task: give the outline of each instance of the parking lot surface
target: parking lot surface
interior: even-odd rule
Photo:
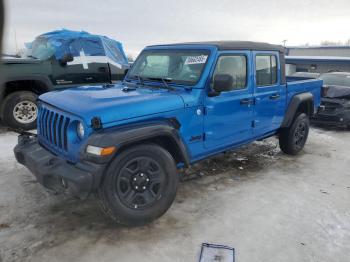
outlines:
[[[168,212],[161,218],[148,226],[137,228],[127,228],[113,224],[99,209],[93,196],[83,202],[63,195],[50,195],[35,180],[28,170],[16,162],[12,151],[17,139],[16,134],[2,129],[0,135],[0,261],[150,261],[154,262],[175,261],[198,261],[200,247],[203,242],[227,245],[235,248],[237,261],[262,262],[278,262],[323,261],[348,262],[350,258],[350,132],[339,130],[328,130],[313,128],[306,146],[302,153],[296,157],[288,156],[280,152],[277,139],[273,138],[246,146],[238,150],[222,154],[194,165],[191,169],[181,172],[184,176],[179,188],[176,200]]]

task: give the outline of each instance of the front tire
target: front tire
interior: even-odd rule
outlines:
[[[291,126],[286,128],[281,129],[279,136],[279,144],[282,151],[287,154],[294,155],[298,154],[304,147],[308,137],[309,131],[310,122],[308,116],[304,113],[300,113],[302,114],[297,115],[294,120]]]
[[[122,152],[113,160],[107,171],[106,176],[102,184],[97,193],[103,211],[117,223],[129,226],[138,226],[146,224],[160,217],[168,210],[175,198],[179,179],[177,174],[175,161],[168,151],[158,145],[152,144],[136,145]]]
[[[3,104],[2,110],[3,120],[4,124],[12,128],[26,130],[36,129],[36,122],[38,110],[36,103],[37,97],[35,93],[28,91],[19,91],[10,94],[4,99]]]

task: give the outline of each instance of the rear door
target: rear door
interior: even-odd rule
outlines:
[[[231,91],[222,92],[217,96],[205,98],[206,114],[204,118],[205,147],[214,150],[218,148],[240,143],[252,137],[253,103],[253,86],[250,80],[251,66],[250,62],[251,51],[233,51],[231,52],[219,52],[215,66],[212,70],[211,79],[217,74],[230,74],[234,80]],[[208,89],[212,88],[212,80],[210,81]]]
[[[281,70],[278,52],[255,51],[253,52],[254,70],[254,100],[255,98],[253,130],[254,135],[260,136],[271,132],[279,128],[284,116],[286,93],[286,85],[281,83]]]

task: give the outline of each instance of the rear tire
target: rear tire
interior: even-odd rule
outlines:
[[[291,126],[286,128],[281,129],[279,136],[279,144],[282,151],[287,154],[294,155],[298,154],[304,147],[308,137],[309,131],[310,122],[308,116],[304,113],[300,113],[302,114],[297,115],[294,120]]]
[[[26,130],[36,129],[36,122],[38,111],[37,105],[36,104],[37,96],[35,93],[28,91],[19,91],[10,94],[4,99],[2,108],[2,112],[3,120],[4,124],[12,128]]]
[[[98,190],[97,194],[103,211],[117,223],[129,226],[138,226],[146,224],[160,217],[169,209],[175,198],[179,179],[174,159],[166,149],[154,144],[146,144],[134,146],[121,152],[112,162],[107,171],[106,176],[101,186]]]

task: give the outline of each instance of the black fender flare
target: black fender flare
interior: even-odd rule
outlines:
[[[86,153],[86,149],[87,145],[102,147],[116,146],[117,149],[115,155],[122,149],[130,145],[141,142],[145,142],[162,137],[169,139],[173,142],[180,157],[185,166],[189,166],[190,160],[188,151],[186,145],[182,140],[178,130],[178,123],[174,123],[173,118],[168,120],[155,121],[132,124],[114,128],[103,129],[91,135],[82,147],[81,158],[90,161],[101,163],[109,162],[114,156],[114,155],[103,159]]]
[[[35,81],[40,82],[46,87],[48,91],[52,90],[53,86],[53,85],[49,77],[44,75],[23,75],[19,76],[5,77],[2,79],[2,85],[0,89],[0,95],[1,101],[4,97],[5,87],[6,83],[18,81]]]
[[[310,116],[312,115],[314,110],[313,107],[314,101],[313,94],[309,92],[304,92],[306,93],[301,93],[294,96],[292,98],[289,104],[287,109],[283,120],[281,126],[281,128],[285,127],[289,127],[292,123],[295,116],[300,105],[306,102],[308,106],[307,110],[307,114]]]

